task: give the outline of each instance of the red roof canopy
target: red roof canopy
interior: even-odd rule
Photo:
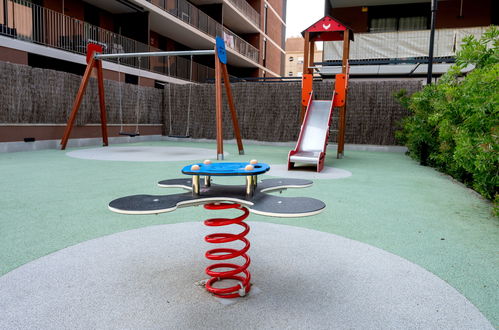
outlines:
[[[349,30],[349,34],[350,40],[353,40],[353,31],[348,27],[342,23],[340,21],[329,16],[325,16],[313,24],[308,28],[302,32],[303,36],[306,32],[310,32],[310,41],[339,41],[343,40],[343,35],[344,31]]]

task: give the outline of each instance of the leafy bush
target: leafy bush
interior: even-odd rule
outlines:
[[[412,115],[403,120],[402,128],[396,135],[409,149],[409,154],[423,164],[433,166],[470,186],[486,198],[494,200],[495,212],[499,212],[499,41],[499,30],[495,27],[490,27],[479,40],[471,36],[464,38],[462,48],[456,55],[456,64],[435,84],[428,85],[408,98],[403,90],[396,95],[400,102],[411,111]],[[475,68],[462,79],[461,69],[471,64]]]

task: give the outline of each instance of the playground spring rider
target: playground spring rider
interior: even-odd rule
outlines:
[[[267,194],[268,192],[281,191],[290,188],[308,187],[312,185],[312,181],[300,179],[266,179],[258,182],[258,175],[266,172],[270,169],[269,165],[254,160],[249,163],[211,163],[211,161],[185,166],[181,172],[192,177],[166,180],[158,182],[159,187],[180,187],[190,192],[177,194],[153,196],[149,195],[137,195],[119,198],[110,202],[109,209],[114,212],[128,214],[155,214],[173,211],[180,207],[195,206],[203,204],[205,209],[212,210],[236,209],[242,211],[242,215],[232,219],[216,218],[205,220],[204,224],[211,227],[220,227],[234,224],[243,228],[239,234],[225,233],[216,233],[205,236],[205,241],[209,243],[220,244],[238,241],[243,243],[244,247],[240,249],[228,248],[217,248],[208,250],[205,255],[207,259],[220,262],[207,267],[205,272],[210,278],[205,285],[206,289],[217,297],[224,298],[233,298],[244,296],[251,291],[251,275],[248,269],[251,261],[247,253],[250,247],[250,243],[246,237],[250,230],[249,226],[244,220],[248,217],[250,212],[266,216],[283,217],[299,217],[315,215],[324,210],[325,205],[321,200],[305,197],[284,197]],[[212,176],[244,176],[246,180],[246,185],[219,185],[212,183]],[[214,284],[228,279],[236,280],[239,284],[224,288],[216,288]],[[240,265],[227,261],[239,257],[244,258],[244,263]],[[203,182],[199,179],[204,176]]]

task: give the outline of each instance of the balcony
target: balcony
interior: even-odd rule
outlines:
[[[420,30],[416,31],[408,31],[373,33],[363,33],[355,34],[355,41],[350,44],[350,52],[351,74],[366,74],[370,75],[383,74],[424,74],[426,71],[430,32],[429,30]],[[434,56],[440,64],[435,67],[436,73],[445,73],[450,66],[456,53],[460,48],[461,40],[468,35],[474,35],[478,37],[485,31],[486,27],[474,27],[470,28],[448,29],[437,29],[435,33]],[[343,42],[324,42],[324,66],[321,73],[333,74],[340,71]]]
[[[259,33],[260,25],[260,14],[245,0],[224,0],[223,7],[224,13],[224,25],[228,26],[232,29],[238,33]],[[245,19],[243,20],[241,19],[241,15]]]
[[[223,24],[237,33],[258,33],[260,28],[260,14],[245,0],[190,0],[191,3],[197,6],[217,4],[221,5],[223,8]]]
[[[228,0],[228,2],[235,6],[241,13],[245,16],[255,25],[260,28],[260,16],[258,12],[245,0]]]
[[[222,25],[194,6],[185,0],[146,0],[150,3],[160,8],[164,11],[174,16],[207,35],[213,38],[220,36],[224,38],[227,47],[246,57],[256,63],[259,61],[259,50],[241,38],[236,34]]]
[[[160,50],[150,46],[101,28],[23,0],[8,0],[7,25],[0,19],[0,35],[6,36],[82,55],[86,55],[86,45],[90,42],[98,43],[104,46],[104,53],[122,53],[156,51]],[[173,56],[169,59],[164,57],[158,58],[122,58],[118,64],[141,69],[186,80],[190,79],[190,60],[181,57]],[[203,82],[214,77],[214,70],[203,65],[193,62],[192,67],[192,81]],[[116,63],[118,60],[109,60]]]

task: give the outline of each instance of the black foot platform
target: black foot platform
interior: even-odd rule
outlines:
[[[184,207],[216,202],[229,201],[245,205],[253,213],[267,216],[282,217],[300,217],[313,215],[319,213],[325,208],[325,204],[319,200],[306,197],[286,197],[271,195],[267,192],[281,191],[290,188],[305,188],[311,186],[313,182],[309,180],[297,179],[265,179],[257,184],[252,194],[246,194],[246,185],[219,185],[210,183],[209,185],[201,184],[199,194],[192,194],[192,178],[178,179],[164,180],[157,183],[161,187],[175,187],[190,190],[186,193],[167,195],[137,195],[120,198],[112,201],[109,205],[110,210],[120,213],[129,214],[153,214],[173,211],[180,207]]]

